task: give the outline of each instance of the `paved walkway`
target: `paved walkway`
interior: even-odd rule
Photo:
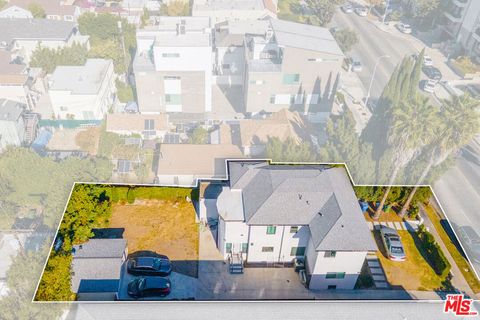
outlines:
[[[390,288],[389,284],[388,283],[383,269],[377,256],[375,252],[369,252],[366,257],[368,266],[372,275],[373,281],[374,279],[374,284],[377,289],[386,289]]]
[[[412,220],[410,221],[406,220],[408,221],[396,222],[378,222],[376,221],[372,222],[368,221],[366,222],[368,226],[371,231],[380,229],[380,226],[385,226],[394,229],[402,231],[403,230],[411,231],[412,232],[418,230],[419,223],[420,222]]]
[[[425,226],[428,230],[434,237],[436,241],[439,245],[451,265],[451,272],[453,276],[451,280],[453,286],[460,291],[473,298],[478,299],[474,293],[471,289],[457,265],[441,238],[436,229],[426,214],[423,206],[420,206],[419,214],[423,217]]]

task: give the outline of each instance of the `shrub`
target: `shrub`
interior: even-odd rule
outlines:
[[[127,197],[127,201],[129,204],[133,204],[135,201],[136,196],[135,191],[135,189],[134,188],[130,188],[129,190],[128,188]]]
[[[436,242],[433,235],[427,231],[422,224],[417,232],[419,238],[421,242],[427,259],[429,263],[432,267],[436,274],[442,277],[446,277],[450,271],[451,267],[450,263],[446,258],[438,244]]]

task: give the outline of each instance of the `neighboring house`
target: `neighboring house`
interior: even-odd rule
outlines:
[[[74,22],[43,19],[16,19],[0,18],[0,49],[4,49],[10,52],[13,59],[17,59],[21,60],[27,65],[30,61],[32,53],[40,46],[45,48],[56,49],[70,46],[75,43],[88,46],[88,36],[82,36],[79,32],[77,27]]]
[[[122,265],[127,258],[127,243],[125,239],[91,239],[82,244],[73,246],[73,253],[71,287],[73,292],[77,293],[77,300],[114,300],[118,289],[121,270]]]
[[[207,178],[220,179],[225,179],[226,175],[226,168],[225,159],[238,159],[243,158],[241,150],[235,145],[190,144],[160,144],[158,161],[154,161],[153,170],[156,175],[158,183],[168,185],[196,186],[197,179]]]
[[[244,85],[245,94],[246,112],[250,114],[255,114],[261,112],[274,112],[284,108],[288,108],[321,118],[325,121],[331,110],[344,55],[337,43],[328,29],[320,27],[274,19],[270,19],[264,34],[260,35],[245,35],[246,74]]]
[[[145,9],[149,11],[157,11],[157,12],[161,9],[162,1],[160,0],[123,0],[121,3],[122,8],[127,11],[130,15],[136,13],[143,14],[144,10]]]
[[[137,31],[137,51],[133,66],[135,77],[139,109],[140,113],[145,114],[174,113],[176,121],[180,121],[184,118],[204,118],[204,113],[212,111],[212,61],[213,57],[210,19],[206,17],[160,17],[155,26],[149,26]]]
[[[5,147],[10,145],[17,146],[21,146],[25,141],[25,135],[26,129],[24,115],[26,107],[24,104],[10,100],[0,99],[0,151],[6,148]]]
[[[28,235],[27,233],[14,232],[10,233],[6,232],[0,232],[0,255],[3,259],[0,259],[0,298],[8,296],[10,289],[7,284],[7,275],[10,268],[12,264],[14,259],[25,245]]]
[[[50,97],[52,108],[57,119],[94,120],[101,120],[107,112],[114,100],[115,94],[115,77],[113,63],[111,60],[101,59],[88,59],[84,66],[57,66],[53,73],[49,76],[48,83],[48,93]]]
[[[278,263],[291,263],[297,257],[305,260],[308,285],[310,289],[353,289],[363,266],[367,252],[377,250],[374,240],[366,224],[345,168],[316,165],[276,165],[265,162],[228,161],[228,184],[224,186],[217,200],[219,219],[217,243],[219,250],[224,257],[241,254],[247,265],[257,265],[272,266]]]
[[[192,8],[192,16],[203,16],[210,17],[213,24],[215,24],[227,21],[250,20],[264,19],[269,17],[276,18],[277,14],[277,7],[273,0],[242,0],[238,1],[224,0],[194,0]]]
[[[106,131],[115,133],[121,135],[130,135],[135,134],[139,135],[144,139],[155,139],[157,138],[162,139],[169,130],[168,118],[167,114],[150,115],[140,114],[117,113],[115,114],[107,114],[106,121]]]
[[[480,1],[476,0],[454,0],[450,1],[444,14],[446,23],[443,25],[443,29],[450,39],[451,39],[459,45],[474,57],[480,57]]]
[[[42,92],[37,88],[37,84],[42,82],[37,82],[38,69],[34,68],[29,68],[24,64],[12,59],[12,53],[8,51],[0,49],[0,98],[16,101],[27,105],[29,110],[33,110]]]
[[[76,21],[76,20],[80,14],[80,9],[73,5],[64,4],[63,1],[55,0],[8,0],[7,4],[0,10],[0,18],[34,18],[29,8],[33,4],[37,4],[45,11],[45,19],[71,21]]]
[[[305,129],[305,125],[300,115],[296,112],[291,112],[286,109],[280,111],[271,115],[264,119],[250,119],[240,120],[234,123],[222,123],[217,131],[213,131],[210,135],[211,143],[230,144],[234,144],[240,146],[245,156],[260,156],[264,154],[266,145],[270,138],[277,138],[284,143],[287,139],[291,139],[296,143],[300,143],[308,138]]]

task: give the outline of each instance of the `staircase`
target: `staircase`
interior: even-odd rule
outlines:
[[[30,144],[35,140],[37,132],[38,124],[38,115],[34,113],[25,113],[24,115],[25,127],[25,143]]]
[[[243,268],[244,270],[243,262],[243,258],[241,253],[231,253],[228,260],[229,262],[229,272],[232,274],[243,274]]]

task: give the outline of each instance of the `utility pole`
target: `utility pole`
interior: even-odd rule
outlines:
[[[386,16],[387,18],[388,9],[390,4],[390,0],[386,0],[385,12],[384,13],[383,17],[382,24],[385,24]]]
[[[378,58],[375,64],[368,90],[366,99],[365,100],[365,105],[368,109],[368,103],[370,96],[374,78],[377,68],[382,58],[390,58],[390,56],[388,55],[383,55]]]

